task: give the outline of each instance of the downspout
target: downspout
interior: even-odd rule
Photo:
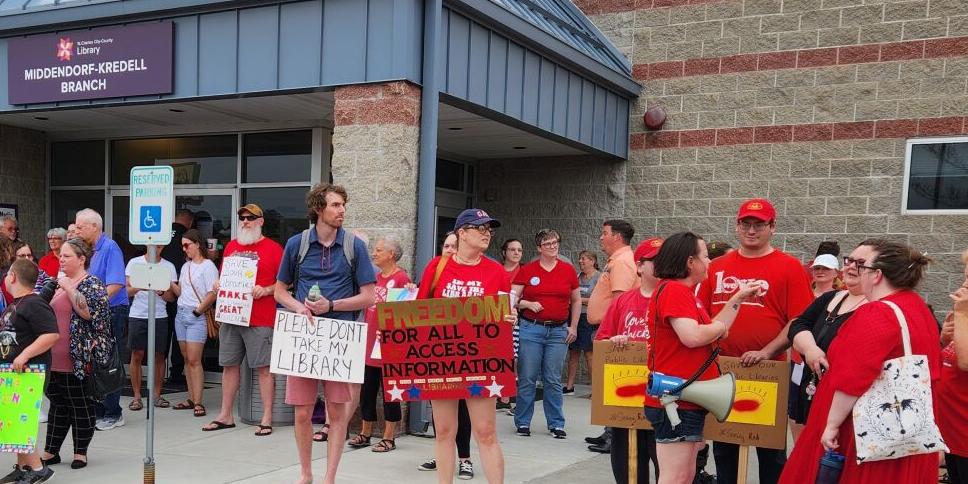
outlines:
[[[439,96],[437,49],[439,40],[442,9],[442,0],[424,0],[423,52],[422,57],[422,81],[419,149],[416,246],[414,273],[423,269],[435,255],[435,244],[434,233],[436,220],[435,213],[435,200],[436,156],[438,144]]]

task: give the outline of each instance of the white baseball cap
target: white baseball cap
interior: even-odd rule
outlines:
[[[819,266],[824,267],[835,270],[839,270],[839,263],[838,259],[834,255],[828,254],[821,254],[815,258],[812,264],[811,263],[811,268]]]

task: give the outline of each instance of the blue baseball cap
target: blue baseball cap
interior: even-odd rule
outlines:
[[[501,223],[497,220],[489,216],[484,210],[473,208],[463,210],[457,217],[454,228],[455,231],[463,226],[470,225],[480,226],[481,225],[490,224],[492,228],[500,227]]]

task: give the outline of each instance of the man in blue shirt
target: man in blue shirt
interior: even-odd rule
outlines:
[[[76,213],[75,223],[78,236],[93,248],[93,254],[88,272],[97,277],[104,283],[108,295],[114,340],[116,345],[121,345],[125,326],[128,316],[129,301],[125,289],[125,262],[120,247],[103,233],[103,219],[97,211],[87,208]],[[98,430],[108,430],[125,425],[120,402],[120,391],[107,395],[102,405],[97,408],[99,417],[94,427]]]
[[[309,246],[301,265],[298,261],[302,234],[291,237],[286,243],[274,292],[276,300],[288,310],[307,316],[311,321],[314,316],[345,320],[355,320],[358,312],[374,304],[375,298],[374,286],[375,274],[364,242],[353,235],[346,236],[343,226],[348,196],[343,186],[321,183],[313,187],[307,198],[309,211],[316,223],[309,231]],[[343,452],[348,423],[356,408],[360,385],[322,380],[330,429],[325,483],[334,484],[339,462]],[[289,376],[287,380],[286,403],[295,406],[295,436],[301,468],[300,484],[313,483],[311,466],[313,433],[311,419],[320,381],[308,378]],[[354,245],[352,262],[346,258],[343,243],[350,240]],[[312,285],[318,285],[321,296],[315,300],[307,299]],[[288,292],[291,284],[295,289],[295,297]]]

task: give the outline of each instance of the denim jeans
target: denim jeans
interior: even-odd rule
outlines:
[[[562,368],[567,354],[567,325],[549,326],[535,323],[523,318],[520,321],[520,347],[518,355],[518,391],[514,419],[515,427],[529,427],[533,416],[537,376],[541,372],[543,384],[543,406],[548,428],[564,429],[565,421],[562,408],[563,400],[561,377]]]
[[[129,306],[125,305],[110,306],[112,328],[115,344],[118,345],[119,351],[123,356],[124,330],[127,323],[129,311]],[[123,414],[120,405],[121,390],[107,395],[103,403],[97,406],[97,414],[98,418],[106,417],[117,418]]]

